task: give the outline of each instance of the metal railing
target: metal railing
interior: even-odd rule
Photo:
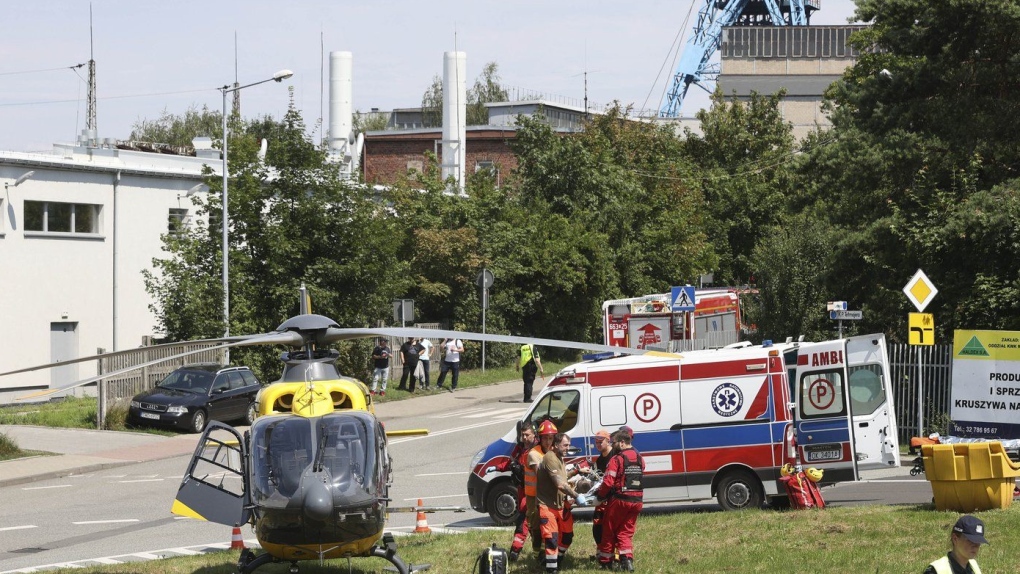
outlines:
[[[949,418],[951,383],[953,361],[951,345],[915,346],[904,344],[889,344],[888,349],[892,381],[893,399],[900,444],[908,444],[911,437],[928,435],[933,432],[945,433]],[[919,409],[924,429],[918,429]]]

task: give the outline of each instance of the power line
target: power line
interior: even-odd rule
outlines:
[[[212,91],[207,88],[205,89],[198,89],[177,91],[156,93],[134,94],[127,95],[99,97],[98,100],[109,100],[170,95],[174,95]],[[79,102],[80,98],[76,99],[54,100],[32,102],[0,103],[0,107],[24,106],[67,103]]]
[[[0,72],[0,76],[14,75],[38,73],[45,72],[70,69],[73,70],[76,68],[81,68],[85,66],[84,62],[76,65],[70,66],[65,66],[54,68],[21,71],[7,72]]]

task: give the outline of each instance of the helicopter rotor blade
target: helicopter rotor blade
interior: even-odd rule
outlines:
[[[600,352],[608,352],[624,354],[646,354],[647,350],[561,340],[494,334],[487,334],[449,330],[393,327],[395,328],[328,328],[316,341],[321,344],[329,344],[337,341],[377,336],[398,337],[453,338],[491,342],[525,344]]]
[[[240,337],[244,340],[225,343],[219,346],[187,351],[172,356],[157,359],[123,368],[118,370],[77,381],[67,385],[14,398],[15,401],[22,401],[55,394],[128,372],[163,362],[170,361],[203,352],[242,346],[257,345],[268,345],[281,344],[294,345],[295,340],[301,341],[300,335],[296,333],[270,333],[262,335]],[[48,368],[55,365],[51,364],[31,369]]]
[[[252,345],[281,344],[285,345],[298,346],[303,345],[303,340],[295,337],[296,333],[280,333],[272,332],[267,334],[235,336],[219,338],[185,341],[146,346],[145,350],[153,350],[186,344],[221,343],[246,343]],[[105,358],[110,358],[138,352],[138,348],[128,349],[44,364],[0,373],[0,377],[68,365]],[[271,335],[283,336],[281,340],[268,340],[260,339]],[[202,349],[205,350],[214,350],[222,347]],[[258,342],[251,341],[258,338]]]

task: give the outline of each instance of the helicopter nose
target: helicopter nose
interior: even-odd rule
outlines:
[[[307,517],[315,520],[324,521],[330,519],[333,511],[332,497],[326,485],[318,479],[311,482],[306,491],[304,502],[304,511]]]

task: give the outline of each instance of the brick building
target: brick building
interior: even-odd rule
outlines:
[[[497,184],[517,166],[517,160],[510,147],[510,143],[516,136],[515,118],[520,114],[532,116],[540,114],[555,131],[561,133],[573,133],[581,131],[588,113],[583,108],[542,100],[486,103],[489,113],[489,126],[466,126],[466,175],[485,169],[495,170]],[[412,171],[423,172],[429,152],[442,162],[442,127],[420,128],[366,131],[361,165],[366,183],[387,185],[395,183]],[[417,125],[413,110],[403,109],[392,112],[395,119],[398,111],[401,119],[389,121],[401,125]]]

